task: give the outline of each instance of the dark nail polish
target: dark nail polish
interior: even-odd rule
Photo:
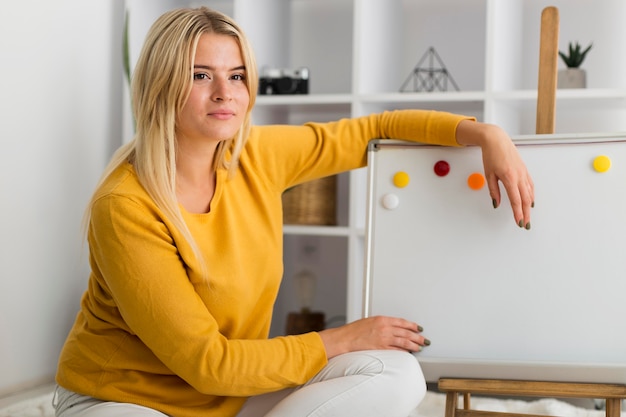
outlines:
[[[525,225],[526,230],[530,230],[531,226],[530,222]]]
[[[418,325],[418,332],[422,332],[424,330],[422,326]]]
[[[431,343],[429,339],[424,339],[424,345],[426,346],[430,346]]]
[[[534,208],[535,206],[535,204],[534,200],[531,204],[531,208]]]
[[[496,199],[492,199],[492,204],[494,209],[498,207]]]
[[[518,226],[521,228],[524,226],[523,219],[522,219],[518,222]]]

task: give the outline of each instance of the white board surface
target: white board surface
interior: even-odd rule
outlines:
[[[374,141],[369,149],[368,206],[364,315],[389,315],[405,317],[421,324],[432,344],[417,354],[429,382],[445,377],[551,380],[614,383],[626,383],[626,136],[559,137],[554,135],[543,135],[515,141],[535,181],[535,201],[530,230],[521,229],[515,223],[504,188],[501,206],[494,210],[486,184],[480,191],[469,188],[466,181],[470,174],[483,171],[480,149],[475,147],[457,148],[418,145],[397,141]],[[612,166],[605,172],[598,172],[592,165],[597,156],[607,157]],[[409,184],[401,189],[394,184],[393,177],[398,171],[408,174]],[[446,161],[451,169],[445,177],[436,175],[433,168],[438,161]],[[386,208],[382,200],[395,196],[397,208]]]

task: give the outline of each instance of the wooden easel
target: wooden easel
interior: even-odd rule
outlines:
[[[558,65],[559,15],[557,7],[546,7],[542,12],[541,18],[540,47],[538,81],[538,87],[536,117],[536,134],[551,134],[555,133],[556,96]]]
[[[621,417],[621,401],[626,398],[626,385],[614,384],[556,382],[529,381],[517,380],[469,379],[440,378],[438,385],[439,390],[446,393],[445,417],[489,417],[504,415],[540,417],[535,415],[471,410],[470,398],[472,393],[487,395],[503,395],[525,397],[587,398],[606,400],[606,417]],[[548,7],[542,10],[538,83],[536,134],[550,134],[555,132],[555,120],[559,21],[558,8]],[[463,395],[463,408],[458,408],[459,395]]]

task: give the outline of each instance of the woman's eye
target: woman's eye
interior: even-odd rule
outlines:
[[[195,73],[194,76],[194,80],[206,80],[210,79],[208,75],[209,74],[203,73]]]
[[[245,79],[246,79],[244,74],[234,74],[232,77],[233,80],[240,81],[245,81]]]

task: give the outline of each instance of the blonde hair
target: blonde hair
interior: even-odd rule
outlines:
[[[250,97],[249,105],[242,125],[234,137],[219,143],[215,158],[215,167],[227,169],[230,177],[237,171],[238,161],[251,127],[251,112],[255,102],[258,85],[258,76],[256,64],[251,47],[244,33],[233,20],[223,14],[204,7],[194,8],[179,8],[165,13],[155,21],[148,33],[132,77],[131,85],[133,112],[136,125],[135,137],[116,151],[101,177],[98,187],[123,163],[129,162],[133,165],[140,182],[159,208],[188,241],[198,261],[203,265],[205,279],[208,273],[198,246],[184,221],[176,197],[176,119],[186,102],[192,87],[195,52],[201,34],[212,33],[233,36],[239,44],[246,71],[246,83]],[[85,226],[89,221],[95,195],[87,206]]]

